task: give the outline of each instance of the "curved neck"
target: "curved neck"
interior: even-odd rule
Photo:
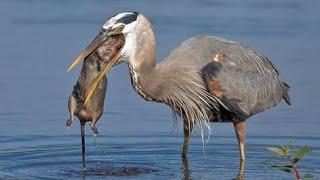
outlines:
[[[129,65],[137,71],[135,72],[146,72],[151,70],[155,68],[156,64],[156,43],[154,34],[151,28],[141,27],[144,29],[139,30],[138,28],[137,31],[141,33],[133,35],[132,34],[133,43],[135,47],[135,49],[129,60]]]
[[[138,29],[139,34],[134,35],[137,37],[132,37],[135,41],[134,46],[135,44],[135,50],[129,60],[129,65],[132,84],[134,88],[144,99],[149,100],[156,100],[155,95],[153,91],[157,88],[158,83],[156,79],[158,74],[156,71],[156,43],[154,34],[151,28],[141,27],[141,30]]]
[[[199,70],[199,66],[195,63],[191,64],[192,62],[187,63],[169,55],[166,59],[158,64],[156,64],[156,44],[154,35],[151,28],[145,27],[136,32],[141,32],[135,36],[137,37],[132,37],[133,41],[129,43],[131,47],[134,47],[134,50],[129,58],[129,65],[132,85],[136,92],[148,101],[154,101],[164,103],[170,106],[176,113],[184,118],[191,124],[205,124],[206,126],[211,116],[211,105],[214,104],[213,100],[209,92],[208,92]]]
[[[207,89],[200,73],[200,68],[195,61],[180,61],[180,59],[174,56],[173,57],[169,55],[165,60],[158,64],[156,64],[156,43],[154,34],[152,30],[151,25],[147,20],[139,23],[134,32],[138,32],[139,33],[128,34],[126,41],[127,46],[126,49],[131,78],[132,85],[136,92],[142,96],[145,100],[165,103],[171,107],[177,114],[183,116],[188,123],[197,124],[209,126],[208,123],[212,114],[211,105],[215,103]]]

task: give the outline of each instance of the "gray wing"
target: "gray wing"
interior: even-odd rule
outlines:
[[[203,70],[203,75],[209,91],[214,98],[223,106],[228,110],[236,114],[240,117],[245,119],[254,114],[262,111],[276,105],[283,97],[284,87],[282,83],[277,76],[272,76],[267,74],[261,75],[254,72],[247,71],[246,72],[241,69],[234,67],[236,65],[230,65],[222,64],[218,62],[212,62],[207,65]]]
[[[210,36],[198,36],[189,39],[182,43],[170,56],[174,59],[179,59],[184,58],[201,67],[201,71],[205,82],[210,93],[218,102],[228,110],[236,114],[240,117],[245,119],[254,114],[274,106],[284,98],[289,105],[290,99],[288,92],[289,86],[280,80],[279,73],[275,67],[267,58],[245,46],[240,43]]]

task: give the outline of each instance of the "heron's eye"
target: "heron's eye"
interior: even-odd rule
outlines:
[[[126,25],[122,24],[117,27],[117,31],[121,31],[120,32],[126,27],[124,26]]]

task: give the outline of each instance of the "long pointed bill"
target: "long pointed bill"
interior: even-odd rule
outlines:
[[[98,77],[91,86],[86,93],[86,97],[85,100],[84,105],[86,105],[88,101],[89,101],[93,94],[97,86],[100,82],[104,76],[111,68],[120,58],[120,53],[122,49],[122,47],[113,58],[109,61],[108,62],[103,68]]]
[[[108,36],[100,35],[94,39],[94,41],[90,43],[88,47],[81,52],[73,61],[73,62],[69,67],[67,71],[68,72],[81,62],[83,60],[87,57],[102,44],[108,39]]]

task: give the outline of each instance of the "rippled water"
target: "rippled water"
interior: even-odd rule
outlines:
[[[203,151],[202,145],[199,141],[199,137],[192,140],[191,150],[189,154],[189,162],[184,164],[180,157],[180,148],[182,139],[174,136],[166,135],[148,135],[147,137],[137,136],[102,136],[98,138],[99,142],[97,148],[92,142],[89,137],[87,162],[88,172],[85,177],[81,170],[79,141],[79,137],[75,135],[63,136],[57,135],[55,136],[0,137],[5,141],[0,143],[7,145],[7,141],[13,144],[17,144],[17,147],[3,149],[0,155],[1,161],[1,171],[0,178],[16,179],[17,178],[30,179],[37,178],[60,179],[78,179],[84,177],[87,179],[103,179],[107,177],[115,179],[158,179],[181,179],[187,177],[191,177],[195,179],[232,179],[237,176],[238,168],[238,153],[235,138],[220,136],[213,138]],[[286,141],[288,137],[267,136],[269,137],[250,137],[247,155],[248,159],[245,176],[248,179],[254,179],[258,178],[267,179],[290,179],[288,175],[279,173],[270,167],[262,162],[271,157],[270,154],[266,153],[265,147],[273,145],[265,142],[273,143]],[[308,164],[301,167],[302,170],[314,173],[319,173],[319,158],[315,159],[310,155],[303,160]],[[308,139],[308,144],[313,143],[317,140],[311,137],[304,138],[295,138],[299,142],[305,142],[304,139]],[[125,172],[124,168],[135,171],[135,174]],[[313,147],[315,152],[319,153],[320,149],[317,147]],[[273,138],[273,142],[269,141]]]
[[[118,12],[129,10],[143,12],[153,23],[158,42],[158,58],[162,59],[183,40],[196,34],[210,34],[240,41],[267,55],[280,70],[282,76],[292,87],[291,93],[293,106],[288,107],[284,102],[272,109],[248,119],[247,163],[245,174],[245,179],[293,179],[289,175],[279,172],[263,162],[272,156],[264,148],[285,143],[293,138],[298,146],[309,145],[314,151],[302,160],[301,171],[314,174],[316,179],[320,179],[320,166],[319,101],[318,58],[320,21],[318,1],[279,0],[235,2],[221,0],[217,1],[122,1],[34,0],[1,0],[0,5],[0,58],[0,179],[166,179],[234,179],[239,169],[237,142],[231,124],[213,124],[213,134],[204,149],[199,134],[195,133],[192,137],[188,162],[183,162],[180,157],[182,140],[181,125],[172,121],[170,109],[162,104],[145,102],[132,90],[126,64],[113,69],[109,75],[109,83],[104,115],[98,123],[99,134],[94,145],[91,131],[87,126],[87,160],[88,171],[85,175],[81,170],[80,130],[77,121],[70,130],[64,127],[67,116],[67,99],[78,76],[79,70],[66,74],[66,68],[76,54],[96,35],[106,18]]]

